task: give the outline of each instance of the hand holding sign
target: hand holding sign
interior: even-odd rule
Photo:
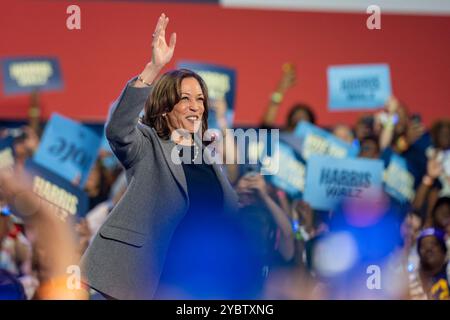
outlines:
[[[390,96],[386,104],[386,111],[391,114],[393,114],[397,112],[400,107],[400,104],[398,100],[395,96]]]

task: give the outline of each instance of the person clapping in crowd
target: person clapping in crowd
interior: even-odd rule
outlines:
[[[417,248],[420,259],[418,268],[410,270],[409,281],[410,279],[410,298],[415,299],[450,300],[449,287],[449,274],[450,270],[448,266],[447,251],[448,250],[445,243],[443,231],[435,228],[427,228],[422,231],[419,236],[417,242]]]

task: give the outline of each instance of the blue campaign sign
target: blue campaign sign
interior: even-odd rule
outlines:
[[[383,161],[379,160],[365,159],[339,159],[332,157],[315,155],[310,158],[307,163],[306,182],[304,196],[304,200],[310,204],[312,208],[319,210],[331,210],[337,206],[342,201],[354,199],[366,199],[369,197],[380,196],[383,186],[383,172],[384,166]]]
[[[280,141],[286,144],[294,150],[298,155],[302,155],[302,139],[294,133],[288,132],[284,132],[280,133]]]
[[[300,199],[303,195],[305,183],[305,163],[301,156],[297,154],[293,148],[284,142],[280,141],[278,151],[278,155],[271,155],[278,158],[279,163],[276,167],[277,170],[272,173],[274,174],[267,174],[266,177],[270,183],[283,190],[289,195],[291,199]]]
[[[31,175],[33,192],[51,204],[57,207],[57,215],[64,220],[69,217],[84,217],[88,211],[88,198],[83,190],[38,164],[31,159],[28,159],[25,164],[27,172]]]
[[[9,136],[6,137],[0,140],[0,169],[8,168],[13,166],[15,162],[14,158],[13,137]]]
[[[186,61],[180,61],[177,66],[179,68],[183,68],[191,70],[199,74],[204,80],[207,85],[210,101],[210,106],[208,118],[208,123],[210,128],[223,129],[224,124],[228,128],[232,128],[234,117],[235,100],[236,92],[236,71],[232,68],[216,65]]]
[[[408,169],[408,165],[406,159],[392,152],[389,162],[385,171],[384,180],[384,187],[386,192],[400,203],[404,203],[412,201],[415,195],[415,191],[414,186],[415,180],[414,176]]]
[[[70,119],[64,117],[58,114],[53,114],[50,120],[47,124],[38,149],[34,156],[34,161],[44,167],[69,181],[75,181],[79,179],[79,185],[83,187],[88,177],[91,168],[96,160],[101,143],[101,137],[87,127]]]
[[[57,58],[51,57],[21,57],[19,58],[8,58],[2,59],[2,67],[4,94],[9,95],[29,93],[36,90],[43,91],[58,91],[63,89],[63,82],[59,63]]]
[[[328,104],[330,110],[357,110],[374,109],[382,107],[391,95],[391,89],[390,70],[388,64],[362,64],[358,65],[352,65],[330,66],[327,71],[328,81]]]
[[[267,166],[271,164],[266,161],[272,156],[272,147],[278,140],[278,131],[274,130],[261,129],[249,127],[244,128],[234,128],[233,134],[235,138],[237,157],[237,162],[239,165],[240,174],[243,175],[249,172],[257,172],[265,175],[267,170]]]
[[[339,158],[354,157],[358,155],[359,151],[359,146],[352,144],[350,144],[336,137],[332,134],[308,122],[302,121],[297,126],[294,133],[301,141],[301,154],[304,159],[308,160],[310,156],[315,154],[320,155],[327,155]]]

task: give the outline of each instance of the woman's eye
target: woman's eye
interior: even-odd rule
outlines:
[[[204,98],[198,98],[199,101],[204,101]]]
[[[180,99],[187,101],[190,99],[187,97],[183,97]]]

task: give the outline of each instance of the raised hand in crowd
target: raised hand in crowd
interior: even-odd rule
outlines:
[[[29,186],[29,181],[26,176],[14,174],[9,170],[0,170],[0,201],[5,201],[13,213],[18,215],[23,219],[27,229],[34,237],[33,244],[36,252],[45,252],[45,260],[39,259],[40,264],[38,267],[41,271],[40,285],[35,296],[36,299],[87,299],[87,293],[81,286],[81,278],[75,276],[73,286],[69,285],[71,284],[69,271],[71,267],[76,268],[79,260],[76,250],[76,243],[73,233],[72,227],[68,222],[64,222],[58,218],[55,207],[51,206],[32,192]]]
[[[442,173],[443,171],[443,167],[441,162],[439,161],[437,153],[435,153],[428,159],[427,166],[427,176],[434,180],[435,179],[439,177]]]
[[[296,83],[297,79],[295,67],[292,63],[285,63],[282,67],[282,76],[278,84],[276,89],[272,95],[269,104],[263,117],[263,125],[265,126],[272,127],[275,122],[279,107],[285,95],[289,89],[293,87]]]
[[[412,203],[413,208],[417,211],[425,211],[425,214],[421,214],[425,220],[426,225],[430,225],[430,214],[435,202],[437,201],[439,191],[435,184],[436,179],[440,176],[443,170],[442,165],[438,159],[436,152],[432,152],[427,162],[427,170],[426,175],[423,176],[421,183],[417,189],[414,199]]]
[[[152,40],[151,47],[152,45],[151,61],[147,63],[143,71],[141,72],[140,77],[141,81],[136,81],[134,85],[136,87],[144,87],[152,83],[159,73],[164,66],[169,63],[173,56],[176,43],[176,34],[174,33],[171,34],[169,44],[167,44],[166,39],[166,29],[169,22],[169,18],[163,13],[159,18],[154,32],[152,36]]]
[[[395,96],[391,96],[386,103],[384,112],[377,113],[375,117],[375,126],[381,128],[379,140],[380,148],[382,150],[390,146],[391,146],[394,136],[394,132],[395,126],[398,121],[398,110],[400,109],[400,105],[399,101]]]
[[[409,250],[413,247],[421,228],[423,223],[421,217],[416,214],[412,213],[408,213],[405,218],[401,226],[401,235],[404,241],[404,246],[405,254],[409,254]]]

